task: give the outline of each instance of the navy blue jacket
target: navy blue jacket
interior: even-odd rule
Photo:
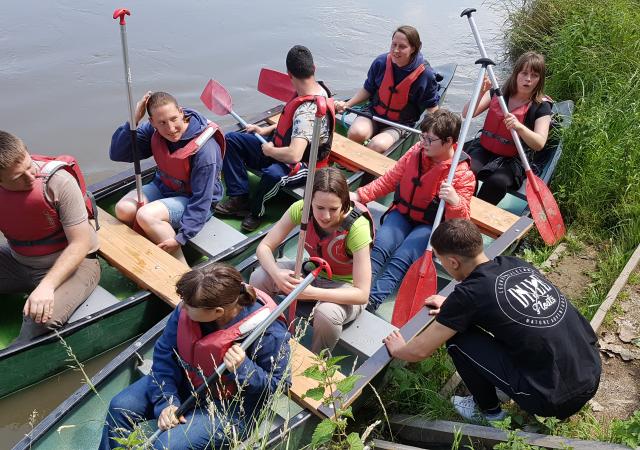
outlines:
[[[412,85],[409,94],[411,101],[419,106],[420,111],[438,105],[440,98],[438,92],[439,86],[435,78],[435,71],[428,65],[426,69]],[[378,56],[371,65],[364,83],[364,89],[372,95],[378,91],[384,77],[386,64],[387,52]],[[419,52],[411,63],[406,66],[401,68],[392,62],[394,80],[397,85],[419,66],[425,62],[423,55]]]
[[[223,189],[220,177],[220,172],[222,168],[222,157],[220,147],[213,137],[207,141],[196,154],[191,157],[191,177],[190,181],[192,192],[180,223],[180,227],[176,235],[176,241],[183,245],[200,231],[204,225],[210,213],[212,202],[217,202],[223,197]],[[112,137],[110,149],[110,157],[112,161],[133,162],[131,143],[128,121],[115,131]],[[203,131],[207,124],[207,119],[195,110],[184,108],[185,115],[189,120],[189,124],[181,140],[175,143],[166,141],[170,152],[181,148]],[[138,127],[137,136],[138,150],[141,160],[152,156],[151,145],[151,138],[155,130],[149,122],[144,122]],[[164,196],[169,197],[177,194],[161,182],[157,174],[153,181]],[[183,193],[178,195],[187,195]]]
[[[289,340],[290,336],[283,322],[277,319],[246,352],[247,356],[241,365],[236,368],[235,378],[242,389],[244,411],[249,415],[264,402],[268,395],[273,394],[285,374],[286,392],[291,384],[291,377],[287,370],[290,355]],[[176,359],[177,349],[177,327],[182,306],[180,304],[171,315],[163,333],[155,344],[151,374],[154,380],[149,397],[154,406],[154,413],[157,418],[163,409],[169,406],[170,398],[175,406],[179,406],[193,390],[184,371]],[[252,306],[244,308],[227,326],[237,323],[262,306],[257,303]]]

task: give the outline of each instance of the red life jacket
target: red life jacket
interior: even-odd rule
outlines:
[[[276,129],[273,136],[273,143],[275,147],[286,147],[290,145],[293,126],[293,118],[298,107],[303,103],[315,100],[315,96],[311,95],[305,96],[298,96],[287,102],[278,121]],[[316,169],[322,168],[327,166],[331,149],[333,133],[335,126],[335,109],[333,99],[327,97],[327,117],[329,129],[328,132],[329,137],[327,142],[319,144]],[[301,161],[290,165],[292,169],[290,175],[294,174],[302,167],[302,163],[308,163],[310,154],[311,142],[308,142]]]
[[[406,166],[407,170],[396,189],[392,206],[389,210],[396,209],[404,215],[408,215],[414,221],[431,225],[435,219],[440,200],[438,194],[441,184],[446,181],[451,165],[451,160],[438,164],[433,165],[429,170],[423,172],[423,148],[412,154]],[[469,156],[463,151],[457,167],[456,173],[470,170]]]
[[[277,307],[275,303],[266,293],[254,288],[257,294],[257,302],[263,305],[248,315],[243,319],[226,328],[208,334],[203,336],[200,322],[192,321],[183,307],[180,313],[177,331],[177,348],[180,362],[191,381],[196,388],[205,382],[208,377],[214,373],[216,369],[223,361],[223,357],[232,345],[247,335]],[[227,374],[222,376],[215,389],[211,386],[211,390],[214,396],[219,399],[229,398],[238,391],[234,378]],[[279,319],[285,321],[284,316]]]
[[[504,124],[504,116],[499,103],[498,96],[494,95],[491,99],[487,115],[483,127],[481,131],[480,142],[483,148],[495,154],[508,157],[512,157],[517,155],[517,149],[512,139],[511,133]],[[533,102],[529,101],[510,112],[523,124]],[[552,101],[550,98],[545,96],[542,101]]]
[[[75,178],[85,199],[86,208],[90,219],[96,218],[97,210],[93,196],[86,189],[84,177],[74,157],[67,155],[61,155],[56,157],[37,155],[31,155],[32,160],[45,163],[36,174],[36,178],[33,188],[27,191],[10,191],[0,187],[0,203],[5,212],[0,215],[0,230],[5,236],[12,250],[18,254],[25,256],[44,256],[63,250],[68,244],[57,209],[47,199],[45,192],[49,179],[59,170],[64,169]]]
[[[157,170],[161,180],[166,186],[176,192],[191,193],[190,177],[191,175],[191,156],[195,154],[207,141],[210,137],[214,137],[220,147],[222,157],[224,157],[225,147],[225,141],[224,136],[218,125],[213,122],[209,122],[206,128],[196,137],[191,140],[183,147],[171,153],[168,147],[167,142],[156,130],[153,134],[151,140],[151,149],[157,166]]]
[[[323,258],[328,262],[334,275],[347,276],[352,275],[353,271],[353,259],[346,246],[346,240],[352,226],[357,219],[361,216],[366,217],[369,221],[373,240],[375,236],[375,231],[374,220],[367,207],[358,202],[353,202],[351,210],[337,229],[331,233],[325,233],[311,216],[312,226],[308,227],[305,242],[305,248],[310,256]]]
[[[373,110],[379,116],[392,121],[414,122],[419,118],[420,112],[417,106],[413,105],[410,101],[409,95],[411,86],[425,70],[425,65],[421,64],[399,83],[395,84],[391,58],[391,54],[389,53],[386,60],[385,71],[381,84],[378,90],[374,95],[372,99]]]

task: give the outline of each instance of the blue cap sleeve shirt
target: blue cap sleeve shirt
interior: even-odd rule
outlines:
[[[446,298],[436,321],[462,334],[471,327],[479,327],[493,335],[496,341],[503,346],[508,355],[530,385],[559,404],[588,389],[597,386],[601,369],[596,337],[588,321],[582,316],[556,287],[531,265],[515,257],[501,256],[480,265]]]
[[[175,239],[182,245],[195,236],[203,227],[209,215],[212,203],[219,201],[223,195],[223,189],[220,176],[222,165],[222,157],[221,150],[215,139],[211,138],[191,157],[191,193]],[[127,121],[115,131],[112,137],[110,149],[110,158],[114,161],[133,162],[129,125]],[[207,125],[207,119],[195,110],[185,108],[184,113],[189,120],[189,124],[181,140],[175,143],[167,141],[170,153],[183,147],[191,140],[202,132]],[[155,130],[147,120],[138,127],[137,136],[137,143],[140,159],[145,159],[152,156],[151,145],[151,138]],[[177,194],[162,183],[157,174],[153,181],[166,198]]]

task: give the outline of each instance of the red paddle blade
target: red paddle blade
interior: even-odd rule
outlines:
[[[287,102],[297,95],[296,91],[291,82],[289,75],[272,69],[262,68],[259,75],[258,86],[258,91],[264,94],[280,101]]]
[[[216,80],[210,79],[202,92],[200,99],[207,108],[215,114],[222,116],[229,114],[233,108],[231,96],[225,88],[218,82]]]
[[[552,245],[558,242],[565,234],[566,230],[560,210],[554,197],[550,190],[542,180],[531,171],[527,171],[526,197],[535,224],[542,238],[547,245]]]
[[[413,263],[406,274],[403,280],[397,295],[391,322],[395,326],[400,328],[414,316],[424,305],[424,300],[437,292],[437,273],[433,262],[432,251],[427,250],[422,257]]]

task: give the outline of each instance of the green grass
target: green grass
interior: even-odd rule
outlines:
[[[441,388],[453,374],[455,370],[453,365],[444,348],[440,348],[433,356],[419,363],[414,363],[404,366],[392,366],[390,375],[391,380],[382,395],[383,401],[388,411],[418,414],[429,419],[454,419],[458,417],[450,402],[448,397],[444,397],[439,394]]]
[[[597,268],[591,275],[591,282],[586,294],[575,305],[588,318],[592,317],[640,240],[640,84],[640,2],[636,0],[613,0],[609,2],[595,2],[588,0],[498,0],[499,4],[509,10],[505,40],[507,59],[512,62],[526,50],[535,50],[545,54],[548,68],[545,92],[557,100],[573,100],[576,106],[570,127],[563,131],[563,155],[555,173],[552,188],[568,227],[568,252],[577,253],[586,242],[598,250]],[[433,364],[423,363],[395,370],[393,380],[385,396],[390,410],[416,413],[439,419],[456,417],[438,393],[445,379],[447,356],[441,351]],[[614,432],[609,424],[599,424],[587,408],[567,421],[556,423],[546,422],[540,425],[546,432],[579,438],[624,442],[625,436],[639,437],[637,413],[626,425],[618,425]],[[537,265],[545,260],[552,251],[530,232],[520,254]],[[638,284],[640,275],[635,273],[629,284]]]

